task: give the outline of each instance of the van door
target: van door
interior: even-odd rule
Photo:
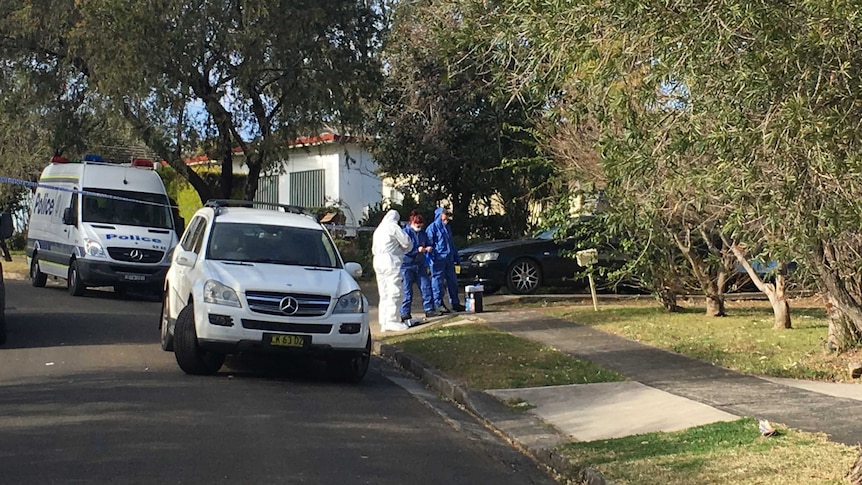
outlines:
[[[62,217],[62,222],[64,225],[64,234],[66,239],[65,244],[69,245],[70,249],[70,255],[75,253],[75,248],[79,245],[78,236],[79,235],[78,226],[80,220],[79,205],[78,201],[79,197],[78,193],[73,193],[70,200],[69,205],[63,212]]]

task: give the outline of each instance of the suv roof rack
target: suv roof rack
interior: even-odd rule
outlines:
[[[257,208],[259,206],[265,206],[276,210],[281,209],[283,212],[304,215],[311,218],[317,222],[317,217],[314,213],[303,207],[294,205],[255,201],[227,199],[210,199],[203,205],[206,207],[211,207],[215,209],[217,216],[221,208],[232,207]]]

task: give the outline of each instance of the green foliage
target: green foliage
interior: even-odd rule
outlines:
[[[372,232],[358,232],[356,237],[349,238],[343,237],[336,237],[334,240],[344,261],[347,262],[357,262],[363,267],[363,279],[370,279],[374,274],[371,247]]]
[[[362,107],[379,85],[380,67],[376,53],[380,46],[382,5],[358,0],[338,0],[322,5],[314,1],[286,3],[272,0],[245,3],[161,1],[156,8],[151,2],[47,0],[39,3],[12,1],[0,8],[0,53],[4,68],[24,72],[38,89],[46,90],[43,97],[30,104],[39,115],[57,113],[56,126],[63,126],[49,147],[92,146],[93,123],[108,119],[105,114],[121,116],[145,144],[189,180],[202,199],[232,194],[231,169],[234,147],[241,147],[250,173],[242,198],[252,200],[260,173],[282,158],[288,141],[336,126],[346,133],[363,123]],[[221,187],[185,168],[184,157],[203,150],[221,162],[224,170]]]
[[[487,235],[486,220],[478,224],[468,219],[485,214],[487,209],[504,208],[504,223],[491,230],[495,233],[502,231],[511,237],[524,235],[531,229],[527,215],[529,202],[538,192],[546,192],[545,183],[555,171],[553,165],[533,162],[539,158],[531,129],[530,114],[541,110],[540,104],[521,101],[510,102],[501,86],[495,84],[490,72],[482,64],[482,53],[474,48],[466,34],[469,19],[461,15],[459,1],[444,1],[431,4],[400,2],[395,5],[393,26],[385,52],[388,74],[381,103],[373,108],[378,122],[375,130],[379,135],[370,147],[383,172],[395,177],[402,191],[422,194],[434,201],[449,199],[457,217],[452,230],[459,236]]]

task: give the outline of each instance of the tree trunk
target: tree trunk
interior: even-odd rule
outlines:
[[[256,195],[256,192],[258,188],[258,182],[260,177],[262,162],[257,160],[253,163],[246,162],[248,167],[248,172],[246,180],[246,185],[244,189],[244,200],[253,201]]]
[[[678,312],[681,308],[677,302],[677,295],[675,291],[668,287],[662,287],[658,292],[658,298],[665,310],[669,312]]]
[[[792,328],[791,321],[790,307],[785,292],[785,278],[783,272],[779,271],[776,275],[774,284],[766,283],[754,269],[749,261],[743,249],[738,245],[733,244],[722,234],[722,238],[725,242],[726,246],[730,247],[737,260],[745,269],[750,278],[760,291],[767,295],[774,313],[774,329],[787,329]]]
[[[767,290],[772,290],[766,292],[773,309],[774,315],[774,329],[787,329],[792,328],[791,323],[790,308],[785,291],[785,280],[783,274],[777,274],[775,278],[775,285],[765,285]]]
[[[790,306],[785,296],[780,298],[771,296],[769,297],[774,313],[774,329],[788,329],[792,328],[792,325],[790,311]]]
[[[220,183],[221,197],[225,199],[232,199],[233,185],[233,160],[231,147],[228,145],[224,153],[221,165]]]
[[[725,299],[723,294],[715,294],[709,295],[706,295],[706,316],[717,317],[726,316]]]
[[[848,348],[856,344],[862,335],[862,309],[854,297],[847,289],[837,272],[829,264],[830,260],[835,260],[831,256],[827,258],[827,249],[822,242],[816,249],[810,260],[819,276],[818,280],[827,295],[828,301],[827,311],[830,315],[830,323],[829,338],[835,339],[832,343],[836,349]]]
[[[857,458],[846,477],[848,482],[852,485],[862,485],[862,450],[857,456]]]
[[[856,330],[856,328],[846,315],[840,311],[833,295],[827,293],[827,299],[826,310],[829,323],[828,327],[827,346],[830,350],[837,351],[844,350],[852,347],[859,343],[862,336]]]

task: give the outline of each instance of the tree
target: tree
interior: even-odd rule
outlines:
[[[474,204],[489,208],[499,204],[504,211],[504,231],[492,235],[514,237],[524,235],[529,229],[529,204],[532,199],[548,191],[547,181],[554,171],[537,152],[534,145],[529,112],[540,107],[535,103],[511,102],[476,58],[481,55],[460,39],[465,37],[457,2],[446,1],[427,4],[400,2],[395,6],[393,26],[385,52],[387,72],[382,102],[376,107],[377,135],[372,150],[383,171],[402,180],[406,191],[431,195],[436,200],[447,198],[451,200],[457,215],[469,215]],[[468,227],[457,216],[454,223],[455,231],[466,235]],[[489,220],[477,213],[474,220],[487,224]],[[471,232],[482,232],[483,228],[474,225]]]
[[[301,2],[222,0],[151,0],[136,2],[101,0],[86,2],[54,0],[43,2],[7,2],[0,15],[0,25],[7,34],[0,41],[5,53],[18,54],[19,67],[61,66],[54,72],[65,82],[73,81],[103,99],[125,118],[145,144],[165,160],[193,185],[203,200],[231,193],[234,149],[242,149],[249,172],[245,198],[254,198],[258,177],[285,156],[287,143],[300,135],[316,134],[325,125],[359,126],[360,107],[378,84],[379,67],[375,55],[379,44],[381,9],[363,0],[334,0],[324,5],[310,0]],[[219,187],[214,187],[184,165],[184,156],[202,146],[223,163]]]
[[[862,65],[857,7],[849,4],[807,0],[787,2],[709,1],[694,5],[680,3],[644,4],[638,1],[588,2],[544,1],[540,10],[532,1],[503,2],[490,11],[488,23],[498,28],[500,43],[517,46],[516,53],[527,51],[515,76],[521,90],[541,80],[566,81],[583,101],[577,105],[600,121],[597,141],[603,166],[617,163],[618,173],[643,174],[649,165],[624,150],[633,146],[650,146],[649,157],[678,171],[674,181],[693,187],[695,199],[738,259],[752,257],[743,248],[763,248],[759,253],[779,262],[798,260],[810,269],[829,299],[837,345],[853,344],[862,330],[862,287],[856,270],[860,265],[860,167],[860,85],[854,82]],[[779,324],[786,309],[779,276],[770,296]],[[659,124],[652,117],[667,112],[668,118]]]

